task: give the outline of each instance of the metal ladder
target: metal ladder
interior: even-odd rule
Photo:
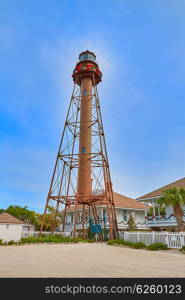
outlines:
[[[93,215],[95,222],[96,225],[101,225],[99,221],[99,217],[97,211],[97,209],[95,203],[91,203],[91,207],[92,209]],[[102,233],[98,233],[98,235],[101,241],[102,240],[104,239]]]

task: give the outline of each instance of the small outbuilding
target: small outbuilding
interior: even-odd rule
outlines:
[[[0,213],[0,239],[4,241],[2,242],[8,242],[12,240],[15,241],[19,241],[21,238],[22,229],[24,222],[15,217],[10,214],[6,212],[2,212],[4,213]]]
[[[35,225],[28,221],[24,222],[22,229],[22,237],[27,237],[33,234],[34,231],[35,233]]]

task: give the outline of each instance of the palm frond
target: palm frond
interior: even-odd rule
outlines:
[[[158,202],[159,206],[160,205],[170,206],[168,205],[177,206],[175,205],[183,206],[185,203],[185,189],[178,189],[175,187],[173,187],[171,188],[162,192],[163,196],[159,198],[157,202]]]

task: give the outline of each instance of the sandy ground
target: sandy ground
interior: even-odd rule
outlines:
[[[82,243],[78,244],[47,244],[15,246],[0,246],[0,277],[59,277],[63,278],[78,277],[133,277],[185,277],[185,255],[178,252],[178,250],[158,251],[151,251],[127,248],[116,246],[112,246],[102,243],[85,244]]]

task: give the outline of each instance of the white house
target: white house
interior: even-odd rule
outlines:
[[[28,221],[26,223],[25,221],[22,228],[22,232],[25,233],[34,232],[35,230],[35,225]]]
[[[26,223],[25,221],[22,227],[22,237],[27,237],[33,234],[34,231],[35,233],[35,225],[28,221]]]
[[[139,203],[144,203],[146,208],[148,204],[149,205],[153,207],[153,212],[152,216],[147,216],[147,211],[145,208],[145,216],[147,227],[153,230],[161,230],[176,231],[177,229],[177,225],[176,218],[174,215],[172,206],[166,206],[164,215],[161,215],[157,204],[157,200],[162,196],[162,192],[169,189],[173,187],[175,187],[179,189],[181,188],[185,189],[185,178],[181,179],[166,185],[162,187],[144,195],[136,199]],[[183,208],[184,216],[183,218],[185,223],[185,205]]]
[[[23,222],[10,214],[6,212],[4,212],[0,214],[0,239],[4,240],[2,241],[4,242],[8,242],[12,240],[15,241],[19,241],[21,238],[23,223]]]
[[[140,203],[133,199],[120,194],[114,192],[114,200],[117,219],[118,229],[119,231],[128,229],[128,225],[127,223],[129,219],[130,214],[132,214],[136,225],[138,230],[141,229],[147,229],[147,227],[145,221],[145,207],[143,203]],[[73,205],[67,208],[66,216],[66,220],[67,226],[65,226],[65,231],[67,232],[71,232],[73,231],[74,223],[74,214],[75,208]],[[108,224],[107,210],[105,205],[98,205],[97,207],[100,221],[102,225],[103,228],[107,228]],[[82,228],[82,222],[79,221],[82,220],[83,212],[83,210],[81,206],[79,206],[78,214],[79,218],[76,229],[79,230]],[[88,220],[86,217],[86,223],[85,228],[87,229],[89,225]]]

